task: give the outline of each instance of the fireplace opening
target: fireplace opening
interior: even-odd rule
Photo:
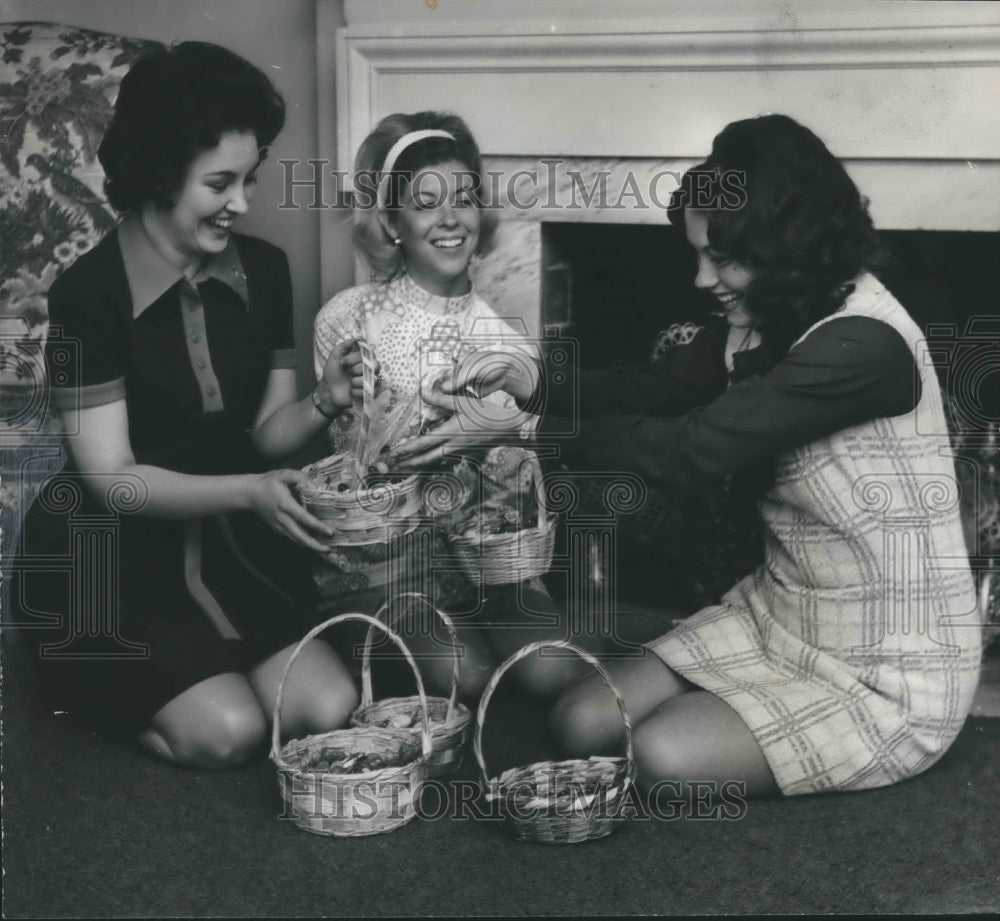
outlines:
[[[647,359],[658,331],[676,322],[698,321],[706,316],[711,301],[692,286],[696,265],[694,255],[679,228],[666,226],[604,224],[544,223],[542,235],[543,282],[543,326],[575,339],[584,369],[600,368],[619,361],[641,361]]]
[[[582,366],[590,370],[618,362],[647,361],[659,331],[675,323],[704,321],[713,299],[693,287],[696,259],[680,228],[668,226],[552,222],[542,225],[542,325],[577,339]],[[887,253],[886,265],[877,274],[927,334],[930,343],[977,338],[991,340],[995,355],[1000,355],[1000,233],[909,230],[893,230],[880,233]],[[983,368],[980,395],[987,406],[1000,402],[1000,357],[992,374]],[[950,357],[936,348],[933,354],[947,386]],[[1000,423],[999,405],[994,419]]]

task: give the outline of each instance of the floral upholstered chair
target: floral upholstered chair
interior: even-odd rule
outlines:
[[[47,290],[60,271],[116,226],[117,218],[103,197],[103,174],[97,159],[97,148],[110,120],[120,80],[136,58],[155,43],[47,23],[0,23],[0,262],[4,267],[0,296],[0,315],[4,322],[4,337],[0,342],[0,365],[4,383],[21,380],[30,373],[24,359],[36,354],[47,332]]]
[[[0,23],[0,391],[0,525],[3,529],[3,565],[14,555],[20,520],[44,476],[61,464],[59,422],[49,410],[42,349],[48,335],[47,290],[61,271],[117,225],[116,215],[103,198],[103,176],[96,151],[109,122],[121,79],[139,55],[159,44],[62,25],[36,22]]]

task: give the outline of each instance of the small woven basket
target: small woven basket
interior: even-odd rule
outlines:
[[[299,488],[299,495],[308,512],[337,528],[338,536],[330,541],[331,546],[383,543],[414,530],[423,509],[418,478],[415,474],[395,482],[391,476],[367,475],[379,452],[379,446],[373,441],[372,428],[375,407],[376,361],[372,348],[362,340],[356,342],[362,358],[362,395],[359,433],[355,455],[339,454],[303,468],[310,482]],[[374,480],[371,486],[363,486],[365,478]]]
[[[624,796],[634,782],[636,772],[633,753],[631,724],[622,698],[606,671],[594,657],[565,640],[527,644],[496,669],[481,699],[474,742],[474,753],[481,771],[487,800],[495,801],[502,827],[519,840],[540,843],[577,843],[605,837],[633,814]],[[519,660],[545,647],[567,649],[593,666],[615,696],[623,720],[625,732],[625,756],[539,762],[509,769],[493,779],[488,776],[482,751],[482,735],[487,705],[502,675]]]
[[[412,656],[400,637],[379,621],[365,614],[343,614],[330,619],[312,629],[295,648],[284,670],[275,700],[270,758],[277,767],[279,788],[285,804],[283,818],[291,819],[299,827],[314,834],[348,837],[386,833],[414,819],[421,784],[425,778],[431,747],[428,705],[422,679]],[[350,620],[362,620],[382,630],[400,647],[416,676],[421,722],[419,734],[369,726],[343,729],[292,740],[280,747],[280,716],[285,683],[292,666],[306,644],[328,627]],[[353,774],[313,765],[341,755],[356,759],[360,756],[376,756],[389,765]]]
[[[450,698],[428,697],[427,704],[431,725],[431,752],[427,767],[427,778],[438,777],[452,772],[460,766],[471,720],[471,711],[457,700],[459,673],[458,637],[453,622],[444,612],[439,610],[424,596],[418,593],[403,593],[396,599],[413,598],[421,601],[444,622],[451,638],[453,653],[452,684]],[[370,626],[364,645],[362,663],[362,702],[351,718],[351,725],[362,726],[388,723],[391,727],[393,719],[412,720],[419,711],[420,700],[417,696],[392,698],[373,703],[370,652],[373,630]],[[420,731],[416,726],[407,730],[418,740]],[[389,607],[388,602],[382,606],[377,617]]]
[[[392,537],[408,534],[415,529],[423,510],[419,478],[414,474],[397,483],[374,476],[375,483],[369,487],[355,485],[345,489],[322,485],[324,481],[336,480],[350,467],[351,459],[347,454],[339,454],[307,466],[303,471],[309,477],[310,483],[297,487],[302,503],[311,514],[335,527],[339,534],[330,540],[330,546],[359,545],[388,542]]]
[[[548,514],[541,468],[536,457],[532,454],[530,459],[535,483],[538,511],[538,521],[535,527],[514,532],[471,536],[455,534],[449,537],[449,543],[463,571],[472,584],[511,584],[527,581],[545,574],[551,567],[556,539],[556,516]]]

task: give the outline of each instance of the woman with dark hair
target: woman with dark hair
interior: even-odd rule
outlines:
[[[737,781],[751,794],[792,794],[877,787],[915,775],[935,763],[954,740],[969,710],[978,677],[981,639],[939,386],[931,363],[915,360],[923,334],[871,271],[879,246],[864,202],[839,162],[813,133],[784,115],[736,121],[717,135],[709,158],[686,174],[670,209],[698,256],[697,286],[715,296],[721,321],[696,335],[699,350],[647,369],[588,374],[560,386],[539,386],[537,368],[498,357],[461,370],[452,386],[503,387],[524,405],[545,398],[542,432],[570,405],[566,387],[580,387],[580,435],[564,446],[564,456],[578,469],[629,469],[667,488],[679,489],[761,467],[770,473],[758,505],[764,532],[763,563],[720,598],[647,647],[651,655],[608,663],[635,726],[633,739],[640,781]],[[613,698],[601,682],[588,679],[564,692],[552,714],[557,733],[572,753],[612,750],[622,742],[621,721]]]
[[[285,255],[277,246],[234,232],[232,223],[248,211],[260,165],[284,121],[284,101],[261,70],[223,47],[188,41],[138,61],[122,82],[111,124],[99,149],[109,199],[124,217],[118,227],[66,271],[51,288],[48,360],[52,396],[64,422],[69,458],[64,470],[47,483],[25,519],[23,580],[13,590],[47,702],[173,762],[198,767],[229,767],[263,752],[279,679],[292,648],[311,625],[313,608],[304,549],[319,550],[330,529],[299,506],[291,488],[305,477],[297,470],[269,469],[274,460],[300,449],[361,391],[360,356],[345,343],[335,347],[311,398],[296,399],[290,275]],[[358,701],[353,682],[334,652],[319,640],[306,649],[289,680],[281,722],[286,735],[328,730],[344,722]],[[61,560],[73,562],[69,572],[51,571]]]

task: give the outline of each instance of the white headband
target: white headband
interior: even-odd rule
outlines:
[[[385,209],[389,180],[399,157],[406,148],[413,144],[426,138],[439,137],[455,141],[455,137],[447,131],[435,129],[424,129],[407,133],[397,140],[389,150],[381,170],[377,196],[377,206],[380,211]]]

